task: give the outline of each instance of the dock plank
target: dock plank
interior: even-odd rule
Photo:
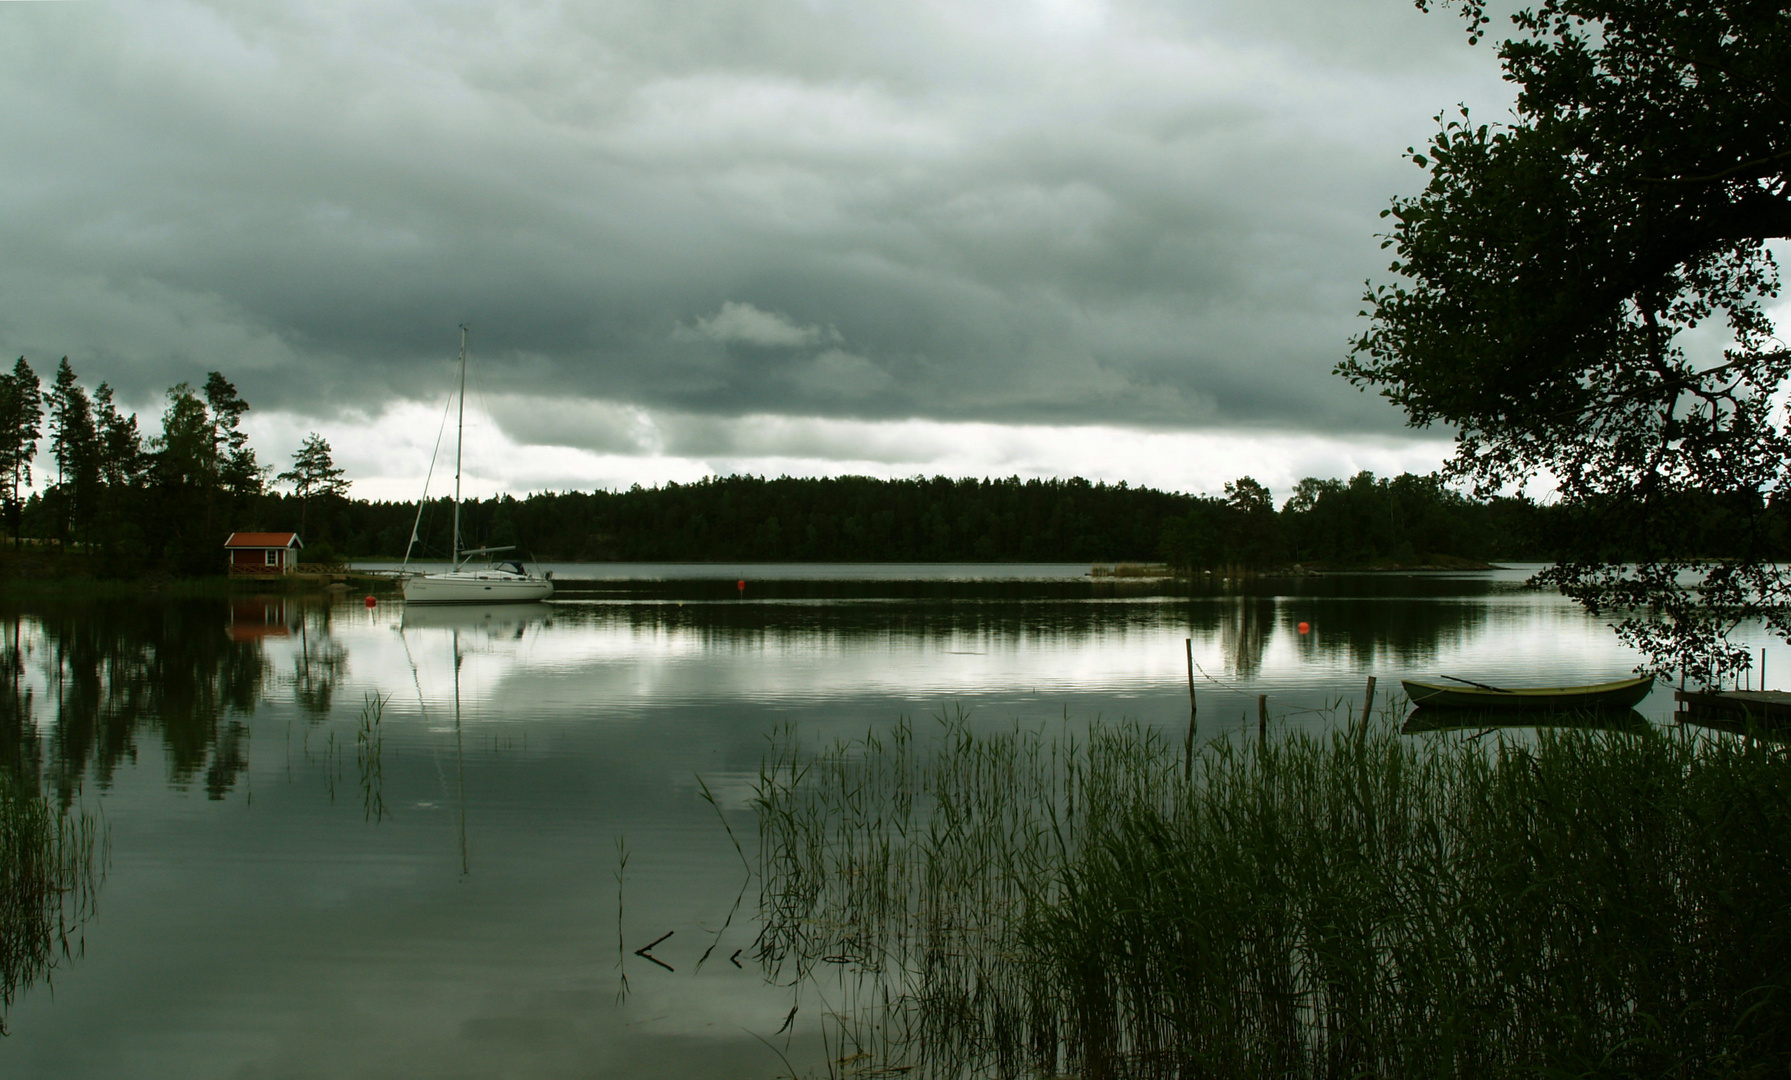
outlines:
[[[1713,692],[1675,691],[1674,700],[1692,711],[1738,718],[1749,716],[1764,719],[1791,720],[1791,691],[1719,691]]]

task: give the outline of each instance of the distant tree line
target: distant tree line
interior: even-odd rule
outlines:
[[[1162,561],[1187,570],[1227,567],[1438,565],[1453,560],[1582,558],[1590,549],[1619,560],[1644,546],[1638,533],[1589,527],[1586,508],[1545,506],[1523,498],[1474,499],[1429,474],[1380,478],[1364,471],[1349,480],[1306,478],[1277,510],[1275,495],[1249,476],[1225,485],[1223,496],[1192,495],[1083,480],[712,477],[690,484],[468,500],[461,510],[462,548],[514,544],[543,559],[575,561]],[[308,435],[283,473],[261,463],[241,426],[249,405],[221,372],[210,372],[200,390],[183,383],[168,390],[160,434],[146,438],[103,381],[89,393],[64,358],[46,389],[22,357],[0,380],[0,512],[8,534],[97,553],[100,572],[202,574],[220,570],[224,537],[236,530],[298,530],[309,562],[404,555],[415,528],[418,558],[445,559],[450,549],[451,503],[375,502],[347,498],[348,482],[322,436]],[[1761,499],[1693,495],[1682,496],[1683,541],[1714,557],[1726,556],[1736,534],[1771,535],[1782,558],[1791,558],[1784,506]],[[32,466],[43,439],[55,472],[31,492]]]
[[[1403,474],[1388,480],[1363,471],[1349,480],[1305,478],[1278,512],[1268,490],[1248,476],[1225,486],[1224,498],[1196,497],[1183,517],[1171,523],[1163,536],[1162,555],[1178,567],[1314,565],[1318,566],[1429,565],[1455,560],[1544,559],[1554,550],[1547,537],[1549,511],[1526,499],[1474,500],[1444,485],[1436,475]]]
[[[540,558],[571,561],[1164,561],[1182,569],[1439,565],[1461,560],[1547,560],[1597,544],[1617,553],[1637,547],[1636,537],[1586,535],[1575,514],[1525,498],[1473,499],[1430,475],[1380,478],[1365,471],[1348,480],[1307,478],[1277,510],[1272,492],[1247,476],[1227,486],[1221,498],[1082,480],[711,477],[694,483],[615,491],[547,493],[466,501],[461,508],[462,546],[517,544]],[[333,499],[313,511],[307,540],[361,556],[402,556],[418,518],[417,504]],[[1701,542],[1714,557],[1725,555],[1732,522],[1748,515],[1785,519],[1785,506],[1730,506],[1714,498],[1684,515],[1702,531]],[[452,504],[441,498],[423,508],[416,555],[447,557]],[[269,519],[297,520],[289,497],[269,496]]]
[[[623,491],[549,493],[466,502],[462,508],[462,532],[468,545],[520,543],[542,558],[605,561],[1079,561],[1109,558],[1155,558],[1163,528],[1188,505],[1188,497],[1144,488],[1069,480],[814,478],[734,476]],[[403,554],[417,510],[415,503],[339,504],[337,526],[352,550],[372,554]],[[425,509],[419,549],[437,557],[447,554],[450,509],[445,499]]]
[[[1305,478],[1277,512],[1269,490],[1247,477],[1226,486],[1224,498],[1193,497],[1186,515],[1167,526],[1160,551],[1166,560],[1184,568],[1285,566],[1341,567],[1442,565],[1454,560],[1550,561],[1593,558],[1619,562],[1641,558],[1654,538],[1622,505],[1540,504],[1526,497],[1475,498],[1447,485],[1438,473],[1380,478],[1363,471],[1349,480]],[[1777,559],[1791,559],[1791,501],[1769,496],[1688,492],[1677,497],[1672,518],[1676,542],[1710,560],[1729,560],[1764,537]]]

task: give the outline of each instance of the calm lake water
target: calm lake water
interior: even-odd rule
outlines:
[[[246,596],[230,601],[0,602],[11,675],[0,691],[0,755],[32,785],[103,821],[110,845],[95,911],[77,928],[76,953],[13,1000],[0,1044],[0,1075],[24,1077],[771,1077],[787,1070],[766,1039],[802,1070],[825,1071],[812,1009],[785,1025],[793,990],[769,983],[752,958],[757,893],[705,789],[751,854],[755,833],[749,802],[768,735],[786,724],[819,741],[964,708],[978,725],[1077,731],[1096,719],[1127,718],[1184,732],[1189,714],[1184,640],[1192,638],[1202,739],[1255,729],[1256,695],[1266,693],[1276,725],[1325,728],[1374,674],[1385,692],[1402,677],[1450,674],[1495,683],[1544,685],[1617,679],[1635,662],[1604,627],[1558,597],[1521,588],[1531,567],[1469,574],[1319,576],[1176,594],[1168,583],[1089,578],[1077,567],[554,567],[562,591],[551,606],[407,610],[397,601]],[[1640,710],[1664,721],[1672,707],[1664,686]],[[376,726],[364,713],[375,694],[385,705]]]

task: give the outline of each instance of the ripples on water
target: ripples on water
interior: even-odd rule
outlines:
[[[1192,639],[1202,738],[1255,729],[1256,695],[1267,694],[1275,724],[1325,725],[1324,705],[1361,698],[1363,680],[1440,675],[1544,685],[1619,678],[1635,663],[1603,627],[1557,597],[1523,590],[1524,570],[1462,575],[1356,575],[1209,585],[1175,596],[1160,583],[1080,578],[1086,567],[561,568],[555,604],[442,610],[298,597],[7,604],[0,710],[0,758],[18,788],[103,821],[111,855],[77,933],[75,957],[11,1002],[0,1058],[5,1075],[773,1076],[785,1067],[758,1038],[772,1039],[802,1067],[819,1066],[818,1016],[800,1012],[780,1036],[792,998],[752,964],[754,887],[716,814],[751,848],[750,799],[768,736],[788,724],[815,740],[846,737],[896,720],[968,708],[974,723],[1077,731],[1094,719],[1123,717],[1184,731],[1189,711],[1184,640]],[[1662,689],[1641,710],[1658,721],[1671,707]],[[670,931],[652,953],[669,971],[632,952]],[[627,853],[618,928],[618,842]]]

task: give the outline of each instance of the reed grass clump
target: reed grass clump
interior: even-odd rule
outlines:
[[[25,790],[15,777],[0,771],[0,1034],[6,1034],[6,1018],[17,995],[38,981],[47,978],[58,964],[79,954],[79,928],[93,910],[104,860],[103,831],[91,814],[61,811],[47,800]]]
[[[368,691],[365,695],[363,708],[357,718],[357,761],[363,794],[364,818],[375,823],[382,822],[388,811],[383,800],[383,711],[390,698],[375,691]]]
[[[1449,734],[1404,739],[1386,715],[1373,723],[1204,747],[1186,772],[1179,741],[1137,724],[1100,725],[1079,741],[1020,730],[976,735],[959,718],[923,739],[909,726],[812,751],[788,735],[768,754],[757,797],[764,882],[762,960],[800,985],[831,977],[835,1057],[942,1076],[1222,1077],[1784,1075],[1791,1064],[1791,755],[1745,737],[1567,730],[1491,740]]]

